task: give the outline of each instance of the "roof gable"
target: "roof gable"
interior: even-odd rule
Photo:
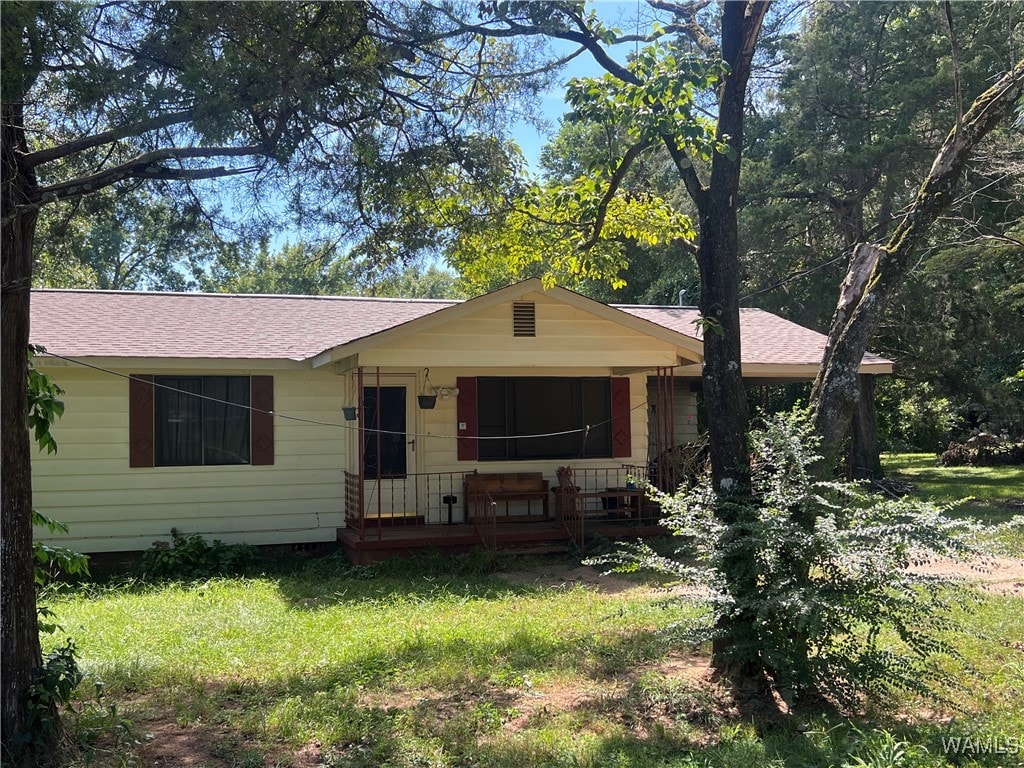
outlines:
[[[390,345],[413,335],[434,330],[441,326],[468,320],[501,305],[510,305],[518,301],[539,300],[544,303],[559,303],[567,305],[602,321],[622,326],[640,335],[657,339],[680,350],[686,358],[696,362],[702,357],[701,343],[693,335],[680,332],[557,286],[544,289],[539,278],[531,278],[462,302],[455,302],[439,311],[335,346],[322,352],[312,360],[315,368],[365,351]]]

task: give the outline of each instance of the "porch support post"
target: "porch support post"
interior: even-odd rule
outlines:
[[[358,420],[357,440],[358,448],[358,464],[356,471],[358,482],[359,525],[360,541],[365,541],[365,489],[364,484],[365,450],[364,433],[365,419],[365,399],[363,395],[364,389],[364,368],[360,365],[357,370],[357,390],[356,397]]]
[[[377,526],[378,540],[382,540],[382,533],[383,529],[382,520],[382,445],[381,430],[382,426],[381,413],[381,389],[380,366],[376,366],[376,373],[375,411],[376,439],[376,488],[377,510]]]

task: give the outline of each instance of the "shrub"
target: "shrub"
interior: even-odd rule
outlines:
[[[951,579],[913,572],[909,567],[935,557],[969,560],[982,556],[969,539],[979,526],[975,521],[945,517],[943,508],[911,498],[895,500],[868,494],[860,484],[817,481],[811,471],[819,442],[804,411],[770,416],[762,428],[751,433],[752,493],[747,502],[723,501],[715,494],[709,478],[672,496],[648,489],[665,511],[665,523],[683,542],[673,555],[661,556],[644,543],[620,545],[615,553],[593,560],[623,570],[650,568],[711,589],[713,621],[683,638],[692,642],[727,636],[730,653],[743,660],[755,659],[771,684],[787,701],[816,692],[830,696],[841,705],[855,709],[867,695],[877,699],[900,689],[934,696],[944,678],[938,656],[960,658],[954,649],[939,638],[939,630],[954,629],[947,617],[952,604],[968,604],[974,594]]]
[[[257,561],[258,557],[256,547],[246,544],[225,544],[218,540],[208,544],[201,535],[183,536],[172,528],[172,543],[155,542],[151,548],[144,552],[139,567],[140,573],[147,578],[201,578],[218,575],[228,575],[240,573]]]

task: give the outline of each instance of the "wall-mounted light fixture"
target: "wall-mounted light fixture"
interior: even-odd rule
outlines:
[[[458,396],[460,391],[458,387],[441,387],[436,389],[436,391],[440,396],[442,400],[446,400],[453,396]]]

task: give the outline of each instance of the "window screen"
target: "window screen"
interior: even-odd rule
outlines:
[[[205,377],[178,377],[162,376],[154,378],[155,390],[154,426],[155,430],[155,466],[166,466],[250,464],[250,377],[209,376]]]

